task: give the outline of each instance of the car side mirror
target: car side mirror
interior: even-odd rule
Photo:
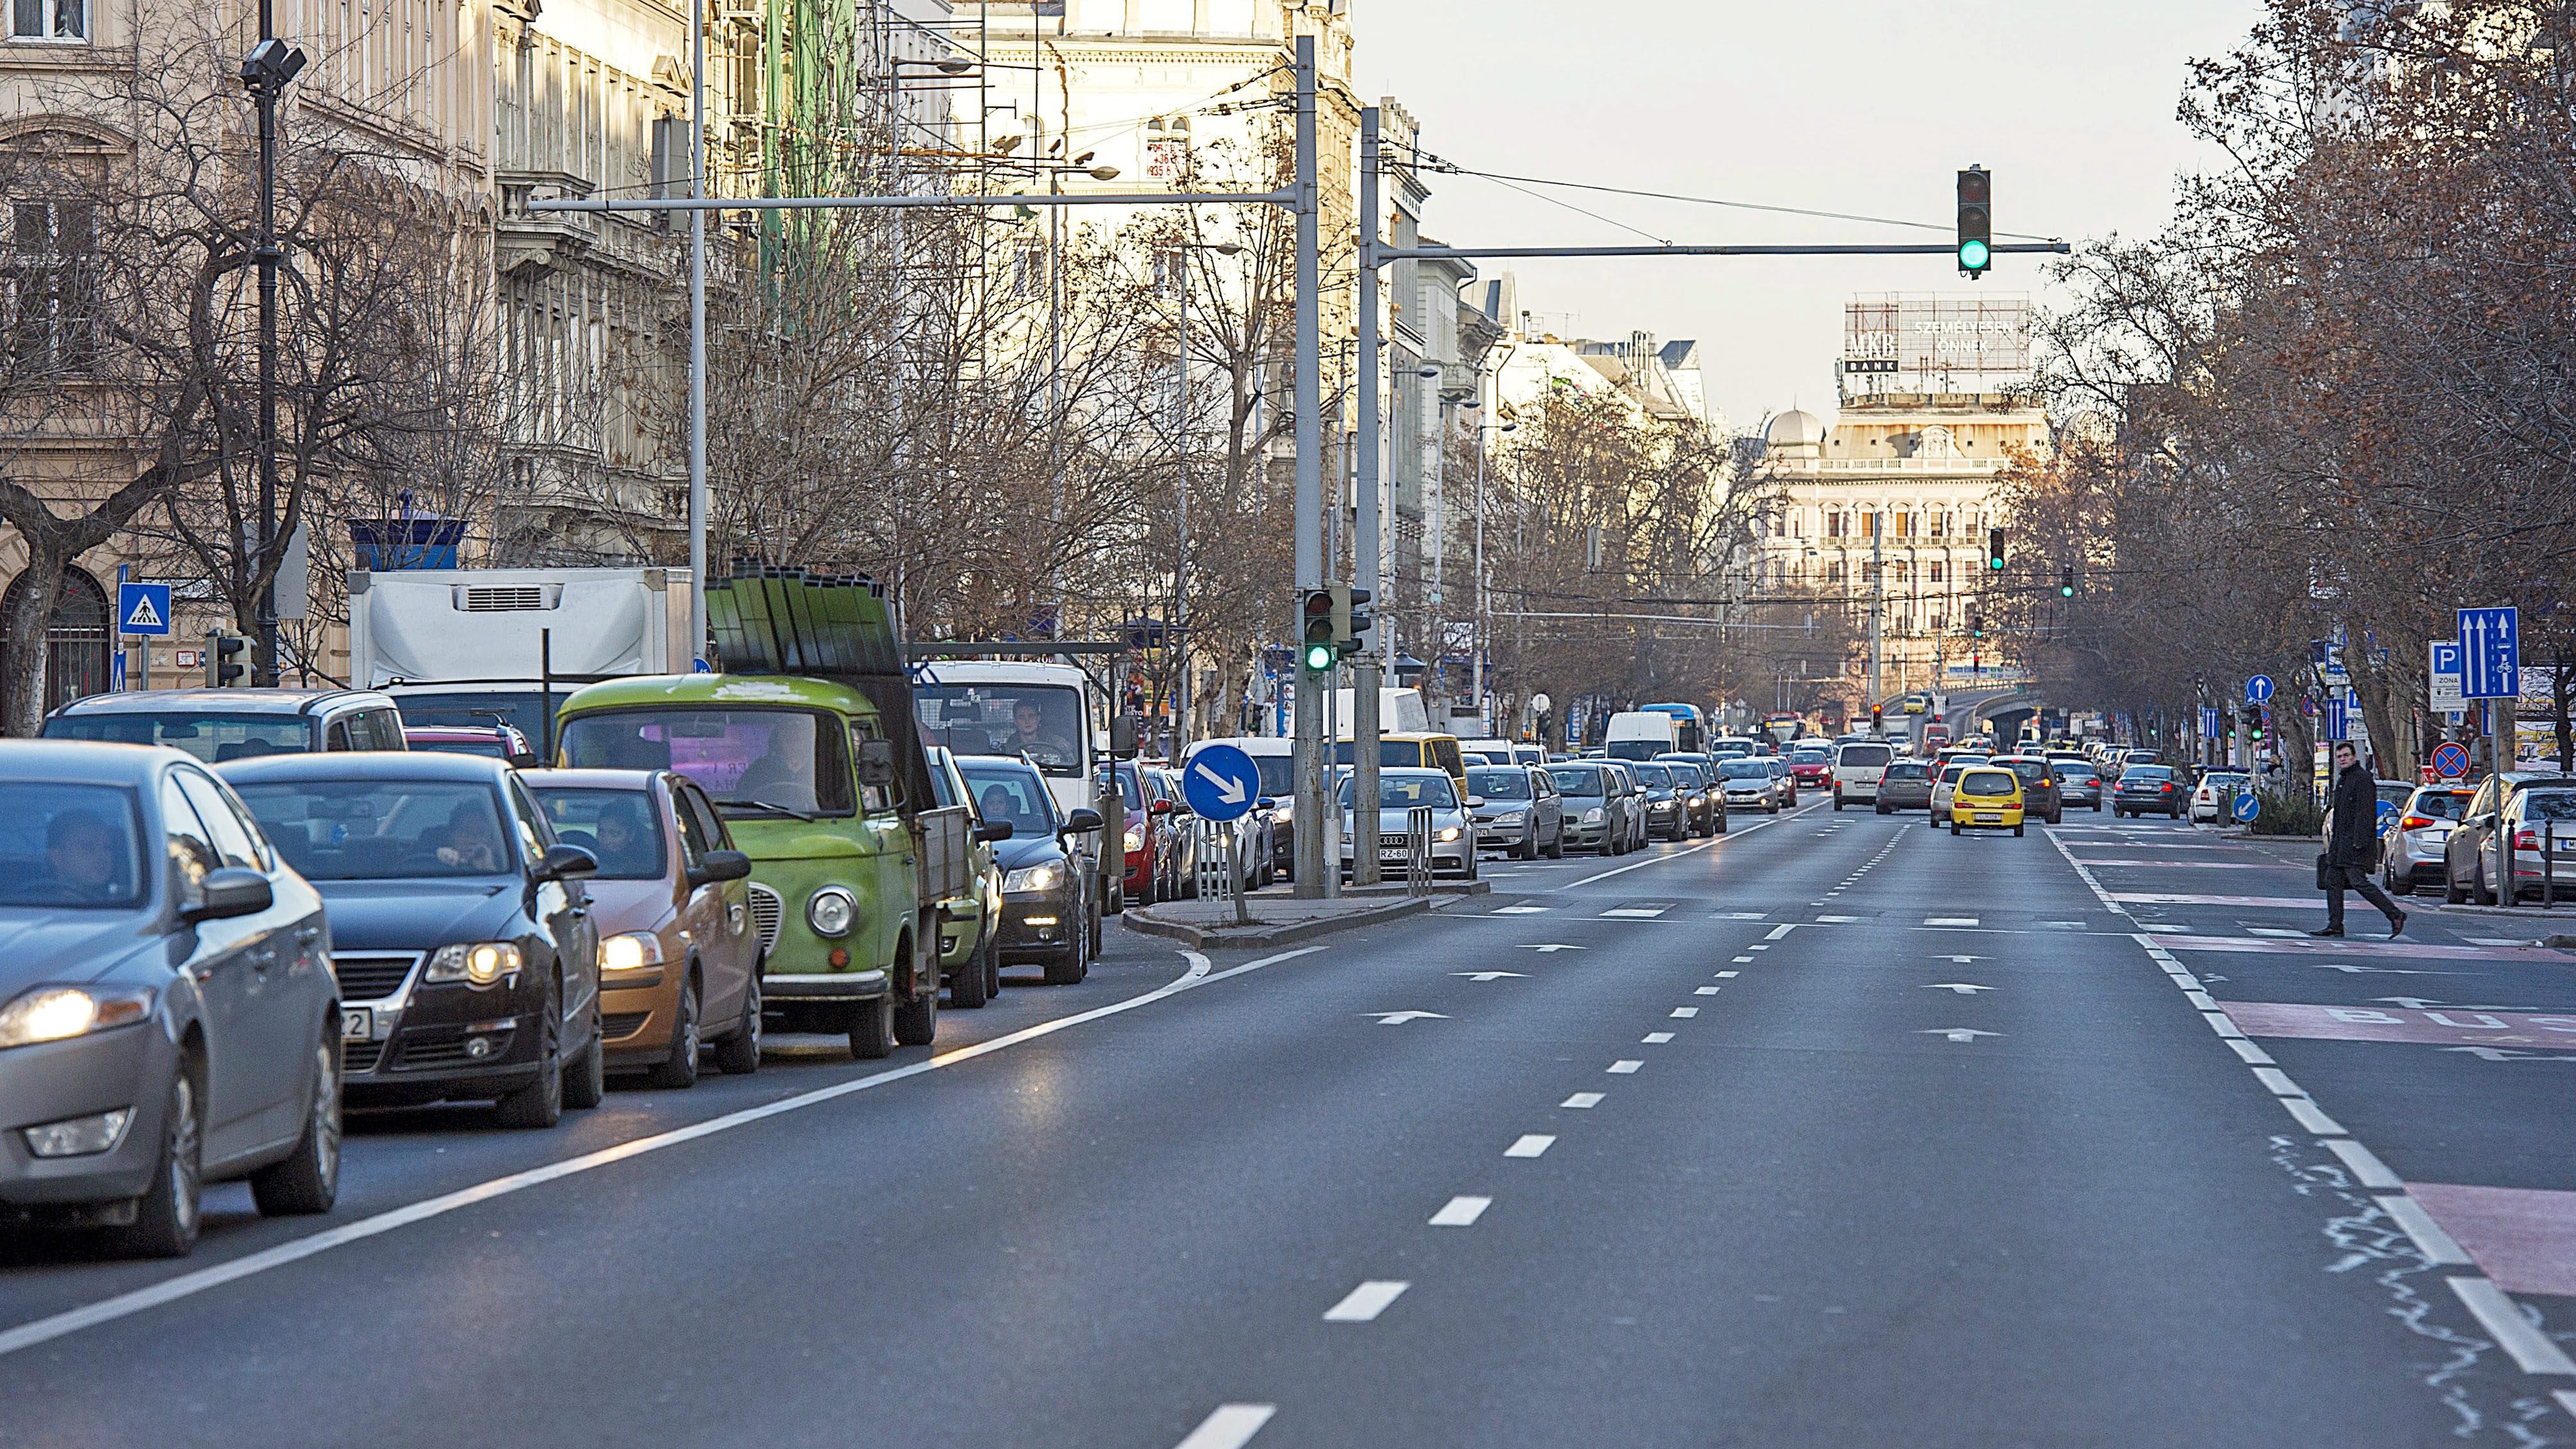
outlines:
[[[1122,713],[1112,717],[1109,727],[1110,753],[1115,758],[1134,758],[1138,751],[1138,724],[1134,716]]]
[[[973,835],[976,842],[988,844],[1010,841],[1014,834],[1014,826],[1010,821],[982,823],[976,826]]]
[[[510,755],[509,762],[513,768],[524,770],[541,768],[543,764],[542,758],[533,752],[521,752]]]
[[[1058,834],[1080,834],[1098,831],[1104,828],[1104,818],[1098,811],[1087,808],[1078,808],[1070,812]]]
[[[200,899],[183,911],[184,919],[191,921],[236,918],[260,913],[270,909],[274,902],[273,889],[267,877],[256,870],[239,867],[226,867],[207,872],[200,884]]]
[[[558,844],[547,849],[539,859],[533,878],[540,882],[558,882],[582,879],[595,875],[599,868],[598,860],[592,852],[579,846]]]
[[[1471,795],[1466,798],[1466,804],[1469,809],[1480,809],[1487,803],[1484,797]]]
[[[895,756],[892,742],[884,740],[863,740],[860,747],[858,769],[860,783],[865,786],[880,789],[892,786],[895,779]]]
[[[751,874],[752,861],[746,853],[736,850],[713,850],[703,853],[700,866],[688,871],[688,883],[693,888],[713,883],[745,879]]]
[[[1176,812],[1173,802],[1166,800],[1159,800],[1154,802],[1150,808],[1150,813],[1156,816],[1169,816]]]

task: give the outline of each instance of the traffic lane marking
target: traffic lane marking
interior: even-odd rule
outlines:
[[[1428,1220],[1428,1225],[1438,1227],[1471,1227],[1492,1204],[1491,1197],[1460,1195],[1452,1198]]]
[[[2442,1008],[2410,1008],[2392,1005],[2345,1006],[2296,1003],[2224,1001],[2217,1005],[2248,1036],[2326,1040],[2393,1042],[2444,1045],[2558,1046],[2576,1051],[2576,1012],[2543,1013]]]
[[[2445,1281],[2497,1343],[2526,1373],[2554,1375],[2576,1375],[2576,1363],[2553,1341],[2523,1315],[2519,1307],[2489,1280],[2454,1276]],[[2574,1414],[2576,1404],[2568,1404],[2563,1394],[2558,1400]]]
[[[2404,940],[2382,941],[2313,938],[2300,933],[2286,936],[2220,936],[2189,934],[2163,934],[2156,937],[2157,944],[2171,951],[2297,955],[2331,954],[2442,960],[2540,962],[2562,965],[2576,964],[2576,956],[2550,947],[2487,947],[2453,946]]]
[[[1275,1414],[1276,1406],[1272,1404],[1230,1403],[1219,1407],[1177,1445],[1175,1449],[1242,1449]]]
[[[2412,1183],[2405,1188],[2408,1194],[2494,1283],[2512,1292],[2576,1297],[2576,1192],[2472,1185]]]
[[[1182,951],[1190,967],[1183,975],[1149,992],[1047,1021],[913,1063],[851,1079],[440,1194],[78,1307],[0,1330],[0,1357],[177,1301],[348,1245],[566,1178],[954,1066],[1075,1027],[1159,1002],[1190,990],[1322,951],[1324,946],[1304,946],[1217,971],[1203,953]]]
[[[1525,1159],[1543,1156],[1556,1140],[1552,1134],[1522,1134],[1508,1147],[1503,1155],[1507,1158]]]
[[[1372,1322],[1409,1288],[1409,1282],[1394,1280],[1370,1280],[1362,1283],[1353,1289],[1323,1315],[1325,1322]]]
[[[2286,897],[2150,892],[2110,892],[2110,900],[2126,904],[2169,905],[2199,905],[2249,908],[2314,910],[2321,909],[2321,896]]]

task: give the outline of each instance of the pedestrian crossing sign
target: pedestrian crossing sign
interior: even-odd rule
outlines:
[[[171,585],[166,584],[128,583],[119,584],[118,615],[120,633],[131,636],[170,636]]]

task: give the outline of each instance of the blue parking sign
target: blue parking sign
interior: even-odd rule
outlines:
[[[172,595],[171,585],[126,582],[119,585],[117,610],[118,632],[124,635],[166,637],[172,633],[170,618]]]

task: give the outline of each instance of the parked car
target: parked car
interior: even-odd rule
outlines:
[[[1792,773],[1801,788],[1830,789],[1833,783],[1833,770],[1831,754],[1821,749],[1804,747],[1802,742],[1801,747],[1793,748],[1787,758]]]
[[[1286,738],[1253,736],[1200,741],[1190,745],[1175,773],[1184,777],[1196,752],[1221,742],[1241,749],[1251,758],[1260,777],[1262,799],[1269,803],[1257,806],[1252,816],[1246,817],[1258,838],[1267,841],[1268,868],[1258,877],[1264,887],[1275,879],[1294,878],[1294,826],[1295,770],[1294,741]],[[1256,864],[1264,853],[1256,852]]]
[[[243,688],[136,691],[96,694],[67,703],[46,719],[43,738],[172,746],[211,764],[280,753],[407,750],[403,723],[392,698],[372,690]]]
[[[1929,762],[1916,760],[1892,761],[1882,776],[1874,807],[1875,813],[1884,815],[1897,811],[1929,808],[1933,783],[1933,768]]]
[[[1002,876],[994,855],[995,846],[1015,833],[1009,824],[984,822],[952,753],[946,746],[929,746],[923,750],[938,805],[964,807],[973,826],[966,890],[939,903],[940,968],[952,1007],[979,1010],[1001,991]]]
[[[1469,766],[1468,795],[1482,802],[1473,808],[1479,849],[1500,849],[1516,859],[1562,858],[1565,850],[1564,805],[1547,770],[1516,765]]]
[[[2183,818],[2185,794],[2175,781],[2173,767],[2156,764],[2131,764],[2124,769],[2114,785],[2113,806],[2115,816],[2137,817],[2149,812],[2162,813],[2177,821]]]
[[[737,849],[712,803],[688,777],[669,772],[553,769],[522,776],[559,842],[591,852],[599,866],[584,884],[599,945],[602,1038],[608,1071],[642,1071],[656,1088],[689,1088],[698,1080],[702,1048],[712,1046],[716,1066],[730,1074],[758,1070],[762,1029],[760,936],[749,914],[750,856]]]
[[[1797,803],[1799,786],[1786,754],[1775,752],[1764,757],[1779,781],[1783,791],[1785,804],[1793,806]]]
[[[1702,836],[1712,836],[1723,833],[1725,821],[1723,796],[1713,763],[1707,756],[1699,754],[1673,754],[1660,757],[1658,762],[1675,767],[1677,781],[1687,780],[1683,796],[1693,832]]]
[[[543,763],[527,737],[513,726],[406,725],[402,732],[408,750],[468,754],[503,760],[525,769],[539,766]]]
[[[2021,775],[1997,762],[1965,769],[1959,777],[1953,793],[1948,823],[1954,837],[1969,829],[2010,829],[2017,838],[2025,833],[2026,787]]]
[[[1144,765],[1124,761],[1113,764],[1123,803],[1123,866],[1122,887],[1127,903],[1142,905],[1158,901],[1174,834],[1173,807],[1169,801],[1156,799]]]
[[[2098,814],[2104,807],[2104,792],[2100,775],[2093,765],[2079,758],[2068,758],[2052,755],[2050,769],[2057,782],[2065,807],[2085,806]]]
[[[496,1102],[504,1126],[550,1128],[565,1107],[596,1107],[604,1090],[598,934],[585,884],[599,864],[591,851],[560,842],[517,772],[497,760],[422,752],[358,757],[323,754],[238,760],[221,770],[287,862],[319,891],[328,909],[341,997],[341,1068],[351,1105],[402,1105],[461,1099]]]
[[[1473,881],[1477,876],[1477,842],[1467,797],[1460,795],[1456,780],[1441,768],[1384,768],[1379,776],[1380,870],[1390,875],[1402,872],[1409,862],[1412,843],[1408,833],[1411,809],[1427,806],[1431,812],[1430,864],[1434,875],[1451,875]],[[1350,869],[1356,835],[1353,821],[1355,780],[1345,774],[1336,795],[1343,817],[1340,864],[1346,873]]]
[[[1893,748],[1883,741],[1861,740],[1840,745],[1833,754],[1832,781],[1835,810],[1840,811],[1847,804],[1874,804],[1879,784],[1895,755]]]
[[[2008,768],[2021,780],[2025,817],[2040,819],[2051,825],[2062,823],[2064,799],[2053,771],[2045,758],[2035,753],[1995,757],[1987,763],[1993,766]]]
[[[2445,843],[2473,795],[2472,789],[2448,785],[2419,785],[2382,834],[2382,866],[2386,890],[2392,894],[2411,894],[2419,887],[2444,883]]]
[[[1547,766],[1547,773],[1560,798],[1564,843],[1568,848],[1591,849],[1605,855],[1617,853],[1623,842],[1624,832],[1610,793],[1612,788],[1608,767],[1596,761],[1568,761]]]
[[[1633,762],[1628,766],[1646,792],[1647,837],[1660,835],[1668,841],[1681,841],[1690,838],[1691,830],[1685,794],[1671,767],[1650,762]]]
[[[2550,856],[2576,854],[2576,825],[2558,822],[2576,822],[2576,777],[2528,772],[2511,772],[2489,777],[2477,787],[2444,845],[2446,901],[2495,904],[2499,901],[2497,833],[2503,831],[2513,851],[2513,877],[2518,894],[2541,894]],[[2540,833],[2547,830],[2550,844],[2546,850]]]
[[[2245,772],[2214,769],[2204,773],[2192,790],[2188,810],[2189,819],[2194,823],[2223,823],[2229,818],[2227,813],[2235,796],[2251,789],[2250,775]]]
[[[331,941],[320,896],[286,866],[232,794],[179,750],[0,741],[0,968],[0,1105],[8,1135],[0,1150],[0,1220],[105,1230],[117,1252],[149,1256],[185,1255],[198,1239],[202,1183],[246,1176],[262,1214],[325,1213],[336,1202],[341,1130],[338,993],[331,970]]]
[[[1076,985],[1085,978],[1093,955],[1086,923],[1092,910],[1088,897],[1092,874],[1080,869],[1079,855],[1068,847],[1068,838],[1101,828],[1097,813],[1083,808],[1062,815],[1039,770],[1021,757],[960,755],[955,760],[985,826],[1009,825],[1012,833],[995,842],[995,863],[1002,872],[1003,917],[999,944],[1003,964],[1041,963],[1047,985]]]
[[[1778,814],[1783,807],[1784,777],[1773,770],[1770,760],[1752,756],[1737,756],[1719,761],[1721,790],[1727,810],[1748,809]]]

